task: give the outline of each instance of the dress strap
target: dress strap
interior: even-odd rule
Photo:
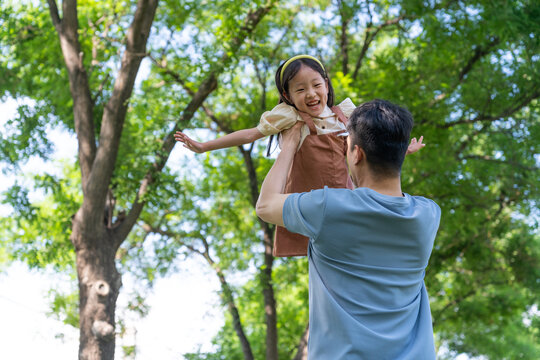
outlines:
[[[298,113],[301,117],[308,127],[311,135],[317,135],[317,133],[313,120],[310,115],[304,112],[298,111]]]
[[[348,123],[348,119],[344,114],[341,109],[337,106],[332,106],[331,109],[333,112],[341,122],[345,125],[349,124]]]

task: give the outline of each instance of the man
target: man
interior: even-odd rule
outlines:
[[[309,300],[310,336],[308,344],[308,359],[332,360],[345,359],[431,359],[435,359],[432,324],[429,303],[424,281],[424,275],[440,220],[440,208],[432,200],[401,193],[400,174],[413,124],[412,115],[406,110],[385,100],[375,100],[357,107],[349,119],[347,161],[355,190],[323,188],[302,194],[282,194],[300,136],[298,124],[283,134],[282,150],[263,183],[256,211],[258,216],[265,221],[286,227],[290,231],[302,234],[310,238],[308,251],[309,267]]]

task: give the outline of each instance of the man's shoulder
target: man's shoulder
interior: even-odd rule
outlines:
[[[308,193],[310,198],[314,200],[322,203],[327,207],[329,206],[335,208],[355,206],[353,204],[360,205],[358,204],[363,203],[369,198],[366,192],[359,188],[354,189],[342,188],[333,188],[326,186],[323,187],[325,188],[313,190]]]
[[[440,208],[438,204],[433,200],[429,198],[419,195],[413,195],[405,194],[405,195],[410,197],[414,202],[415,204],[419,205],[428,206],[433,208],[440,212]]]
[[[351,193],[353,190],[342,188],[329,188],[327,185],[322,188],[300,193],[294,193],[289,196],[286,201],[297,203],[299,206],[308,207],[316,206],[320,208],[325,207],[329,204],[337,204],[349,201],[351,198]]]
[[[440,213],[440,208],[434,200],[423,196],[404,193],[402,197],[393,196],[381,194],[374,190],[366,187],[359,187],[354,189],[340,188],[332,188],[325,186],[325,188],[313,190],[309,192],[297,194],[296,195],[309,199],[331,203],[338,205],[341,204],[349,204],[355,202],[373,202],[381,205],[385,204],[388,206],[409,206],[426,207],[434,209]]]
[[[359,187],[354,189],[326,188],[320,190],[324,192],[324,197],[328,206],[339,207],[343,206],[366,210],[377,211],[385,210],[388,211],[394,211],[400,213],[413,211],[417,210],[419,214],[426,211],[432,214],[436,217],[440,217],[441,210],[437,203],[431,199],[418,195],[410,195],[404,192],[403,197],[393,196],[382,194],[370,188],[364,187]]]

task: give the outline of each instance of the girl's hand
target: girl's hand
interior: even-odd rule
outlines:
[[[196,141],[190,138],[185,134],[179,131],[177,131],[174,135],[175,140],[183,143],[184,145],[183,146],[188,149],[196,153],[203,153],[207,150],[204,149],[204,144]]]
[[[406,155],[411,154],[419,150],[425,146],[425,144],[423,144],[423,136],[421,136],[417,142],[417,139],[415,138],[414,137],[411,141],[410,145],[409,145],[407,150]]]

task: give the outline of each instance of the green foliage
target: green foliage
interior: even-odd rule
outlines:
[[[78,291],[74,291],[68,294],[64,294],[55,289],[51,289],[49,292],[49,295],[52,299],[51,304],[51,308],[49,314],[50,316],[57,317],[65,324],[70,325],[76,328],[79,326],[79,310],[77,305],[79,297],[78,296]]]
[[[0,75],[0,97],[10,96],[18,98],[27,97],[39,102],[42,105],[31,109],[25,106],[21,111],[21,123],[25,123],[27,119],[49,119],[51,113],[65,120],[67,124],[72,124],[72,115],[68,105],[72,102],[69,92],[66,91],[67,75],[63,67],[63,61],[56,34],[48,13],[31,3],[23,5],[19,4],[15,5],[9,4],[2,6],[0,21],[1,25],[0,36],[1,49],[0,54],[0,67],[5,70]],[[28,124],[20,129],[34,130]],[[51,44],[51,46],[42,46],[42,44]]]
[[[30,195],[30,189],[16,182],[9,190],[4,193],[3,203],[11,205],[13,211],[11,217],[1,219],[5,227],[5,248],[16,258],[22,259],[32,267],[44,268],[50,264],[58,270],[73,269],[74,261],[74,252],[69,237],[71,218],[75,213],[81,201],[81,195],[77,190],[80,182],[79,174],[72,165],[65,164],[63,177],[58,177],[48,174],[33,174],[33,185],[42,193]]]

